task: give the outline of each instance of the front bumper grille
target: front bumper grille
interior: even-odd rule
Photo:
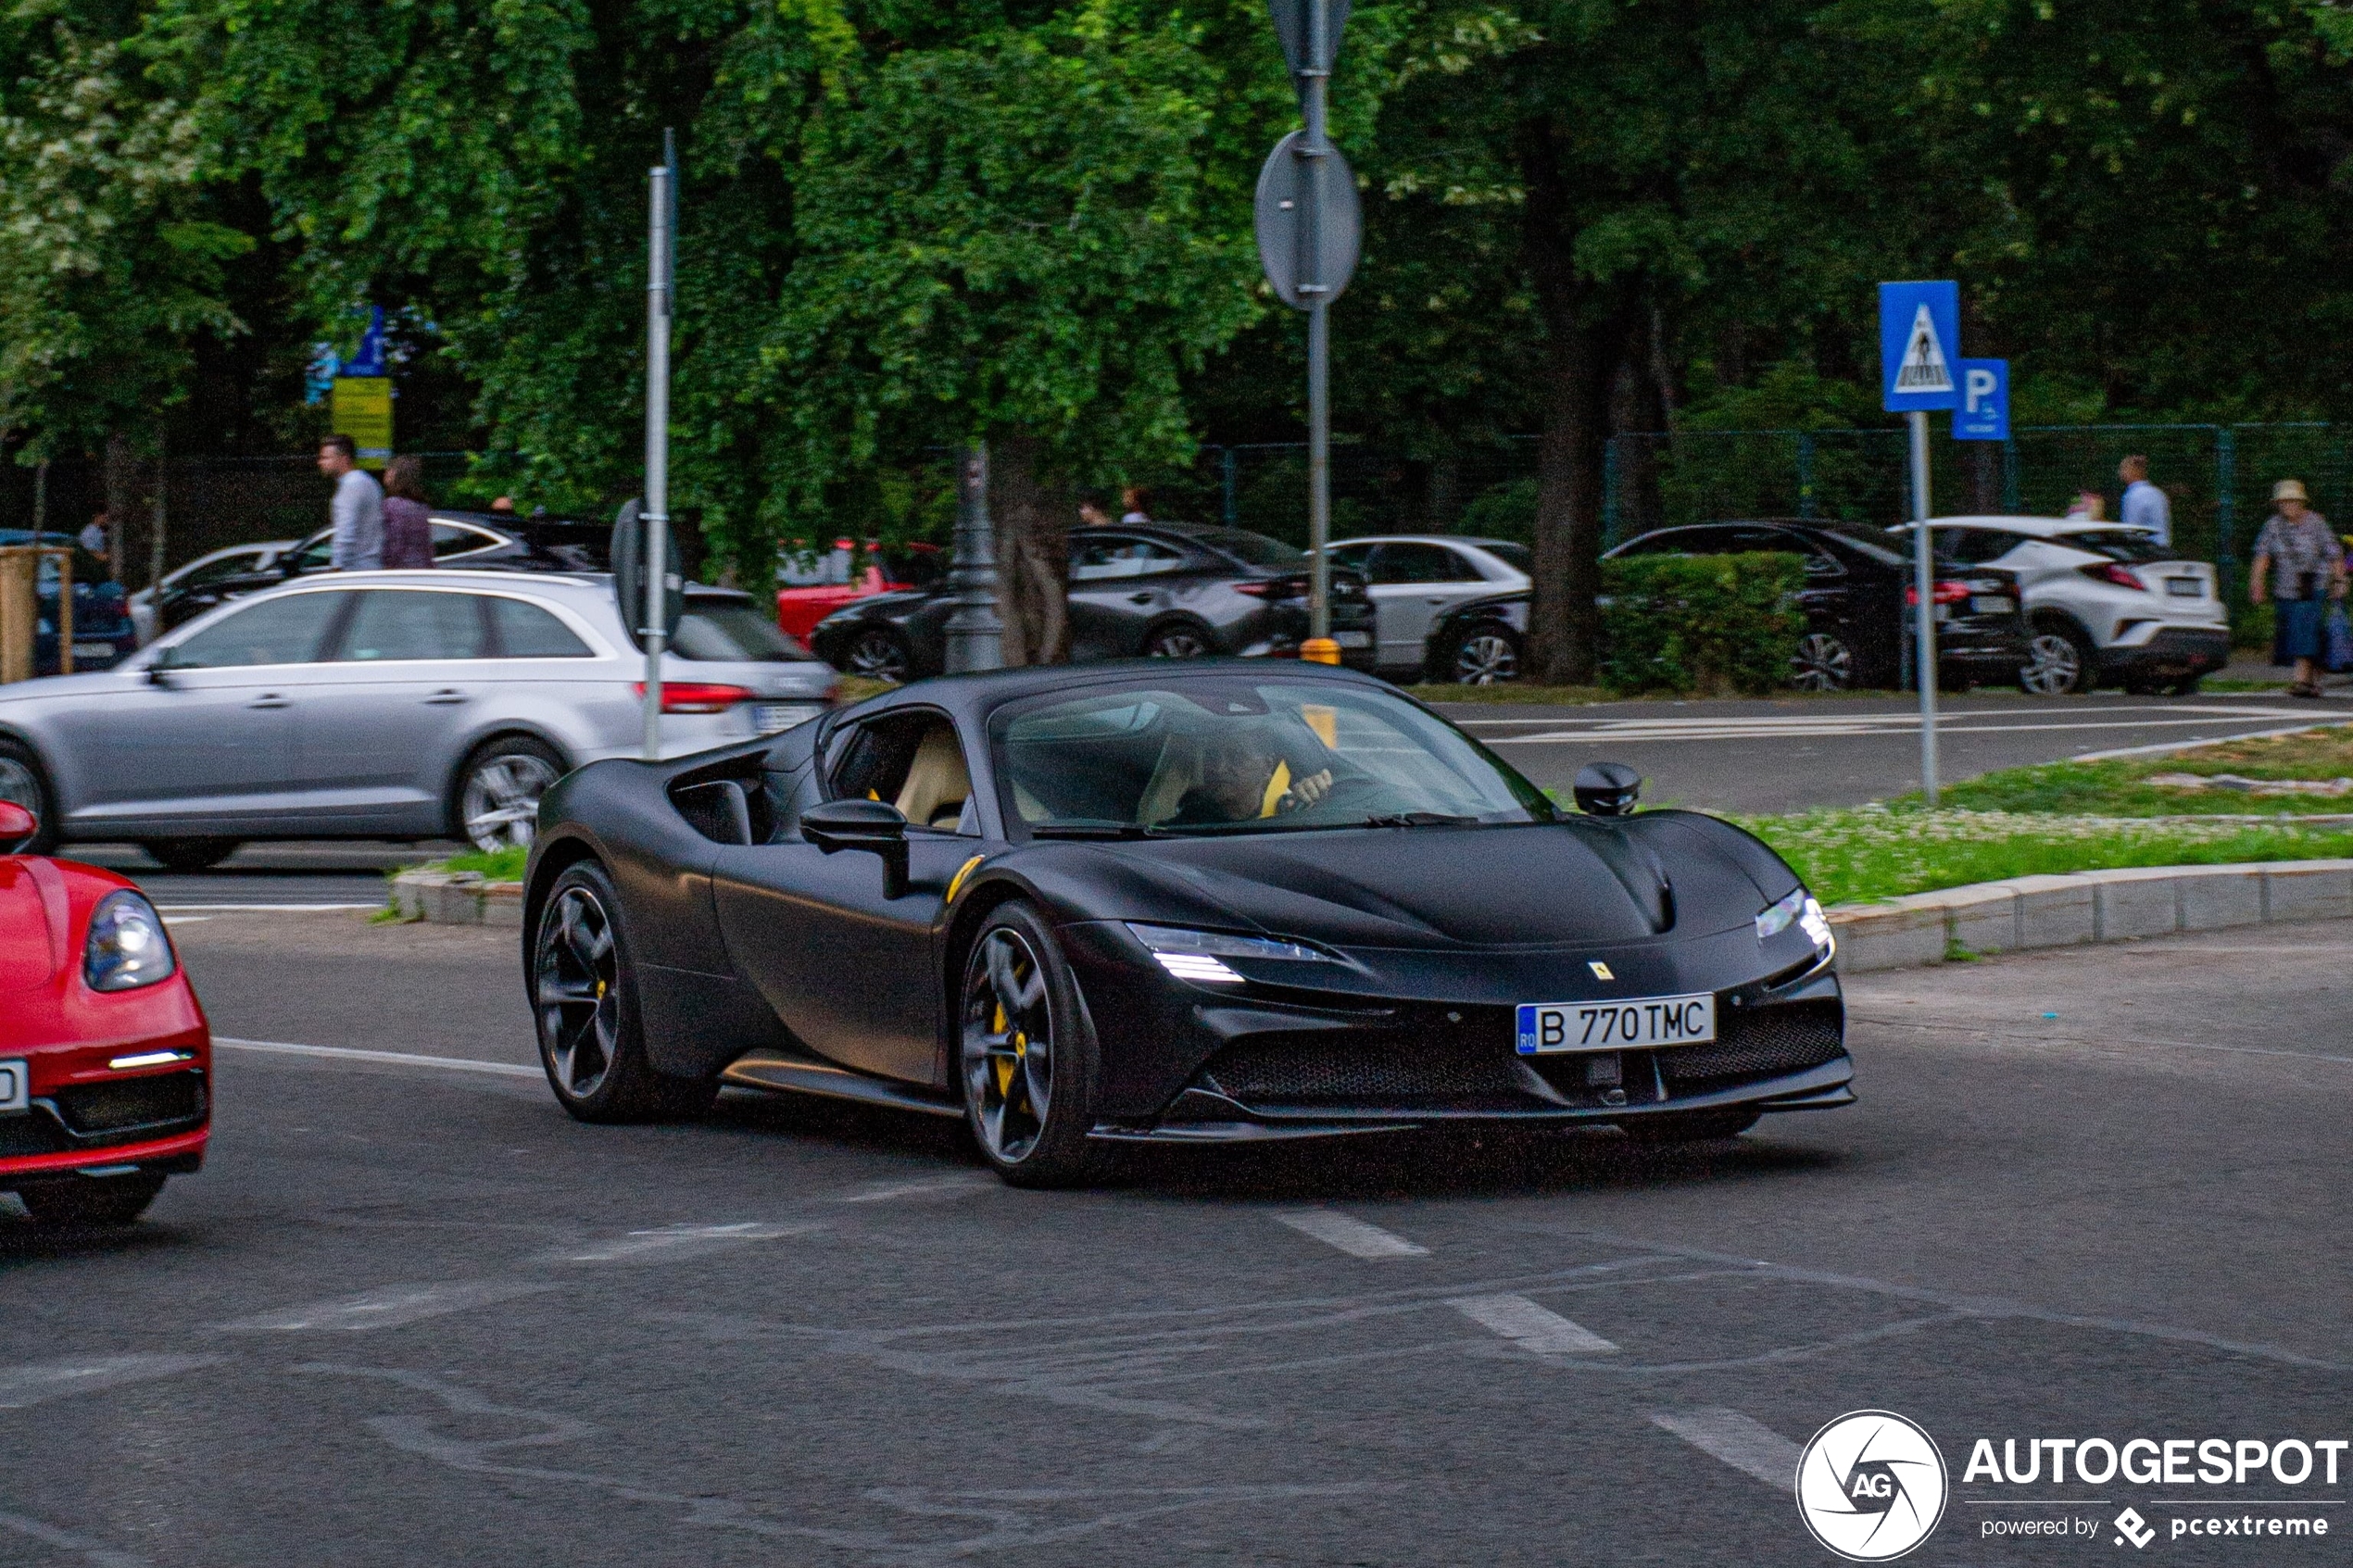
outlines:
[[[1737,1080],[1781,1075],[1834,1061],[1843,1051],[1841,1006],[1822,1000],[1729,1014],[1719,1027],[1719,1039],[1709,1044],[1678,1047],[1655,1053],[1669,1093],[1705,1092]]]
[[[208,1096],[203,1071],[189,1071],[74,1085],[35,1098],[27,1114],[0,1117],[0,1158],[56,1154],[142,1142],[192,1131],[203,1125],[208,1111]]]

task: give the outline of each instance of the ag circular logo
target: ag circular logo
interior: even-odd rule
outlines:
[[[1881,1411],[1859,1411],[1838,1417],[1818,1431],[1803,1450],[1794,1485],[1801,1515],[1813,1536],[1830,1551],[1853,1562],[1876,1562],[1900,1558],[1925,1539],[1937,1525],[1947,1501],[1948,1478],[1941,1454],[1926,1431],[1903,1416]]]

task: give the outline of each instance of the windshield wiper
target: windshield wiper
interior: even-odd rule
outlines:
[[[1480,820],[1474,816],[1450,814],[1422,810],[1412,810],[1403,812],[1378,814],[1364,819],[1362,825],[1369,827],[1406,827],[1474,824]]]
[[[1084,840],[1126,840],[1159,836],[1159,830],[1139,824],[1063,822],[1031,824],[1028,832],[1036,838]]]

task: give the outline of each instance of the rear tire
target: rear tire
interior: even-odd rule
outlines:
[[[1147,631],[1141,652],[1148,658],[1186,659],[1210,657],[1218,651],[1209,633],[1197,623],[1186,621],[1176,621],[1155,626]]]
[[[619,895],[600,865],[585,860],[566,870],[552,886],[531,935],[529,983],[542,1066],[559,1102],[576,1119],[592,1124],[692,1120],[707,1112],[719,1093],[719,1081],[668,1078],[655,1072],[647,1052],[634,963]]]
[[[1800,690],[1814,692],[1847,691],[1856,687],[1860,660],[1853,647],[1840,637],[1829,633],[1809,633],[1801,638],[1792,660],[1792,684]]]
[[[184,873],[203,872],[221,863],[241,847],[241,841],[223,838],[185,838],[142,842],[141,848],[167,871]]]
[[[854,633],[843,649],[840,667],[842,672],[895,685],[909,681],[912,668],[912,657],[903,638],[887,627],[871,626]]]
[[[1724,1110],[1684,1112],[1629,1119],[1617,1124],[1629,1139],[1648,1146],[1725,1139],[1737,1136],[1754,1126],[1761,1117],[1762,1111],[1736,1108]]]
[[[528,847],[535,837],[538,804],[543,795],[568,771],[566,762],[551,746],[525,735],[506,735],[488,740],[471,753],[459,769],[453,804],[453,835],[484,854],[510,847]]]
[[[61,840],[45,771],[37,754],[22,743],[0,736],[0,797],[23,807],[35,816],[37,826],[31,837],[14,847],[14,853],[39,855],[53,854]],[[0,844],[0,851],[10,847]]]
[[[1100,1051],[1050,927],[1031,906],[1016,899],[997,908],[983,922],[968,953],[959,996],[959,1071],[968,1124],[983,1157],[1003,1180],[1015,1186],[1046,1188],[1083,1185],[1100,1178],[1112,1164],[1108,1149],[1089,1139],[1101,1069]]]
[[[85,1177],[44,1183],[20,1189],[17,1195],[35,1223],[48,1226],[109,1227],[131,1224],[142,1215],[161,1190],[167,1178],[159,1174],[136,1173],[105,1177]]]
[[[2020,669],[2018,679],[2020,688],[2031,695],[2052,696],[2081,694],[2093,688],[2097,656],[2088,638],[2070,623],[2045,621],[2033,628],[2029,646],[2030,662]]]
[[[1504,624],[1488,623],[1468,627],[1453,640],[1441,661],[1438,678],[1449,683],[1480,686],[1512,683],[1519,678],[1523,645],[1518,633]]]

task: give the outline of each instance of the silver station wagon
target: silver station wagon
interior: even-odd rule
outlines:
[[[623,622],[608,576],[426,570],[334,573],[237,600],[189,623],[111,670],[0,686],[0,795],[37,814],[42,843],[133,840],[171,869],[201,870],[256,839],[459,839],[484,850],[532,841],[540,795],[566,771],[592,760],[641,752],[643,656]],[[790,727],[823,713],[838,678],[786,637],[746,593],[690,586],[664,667],[663,755],[673,757]]]

